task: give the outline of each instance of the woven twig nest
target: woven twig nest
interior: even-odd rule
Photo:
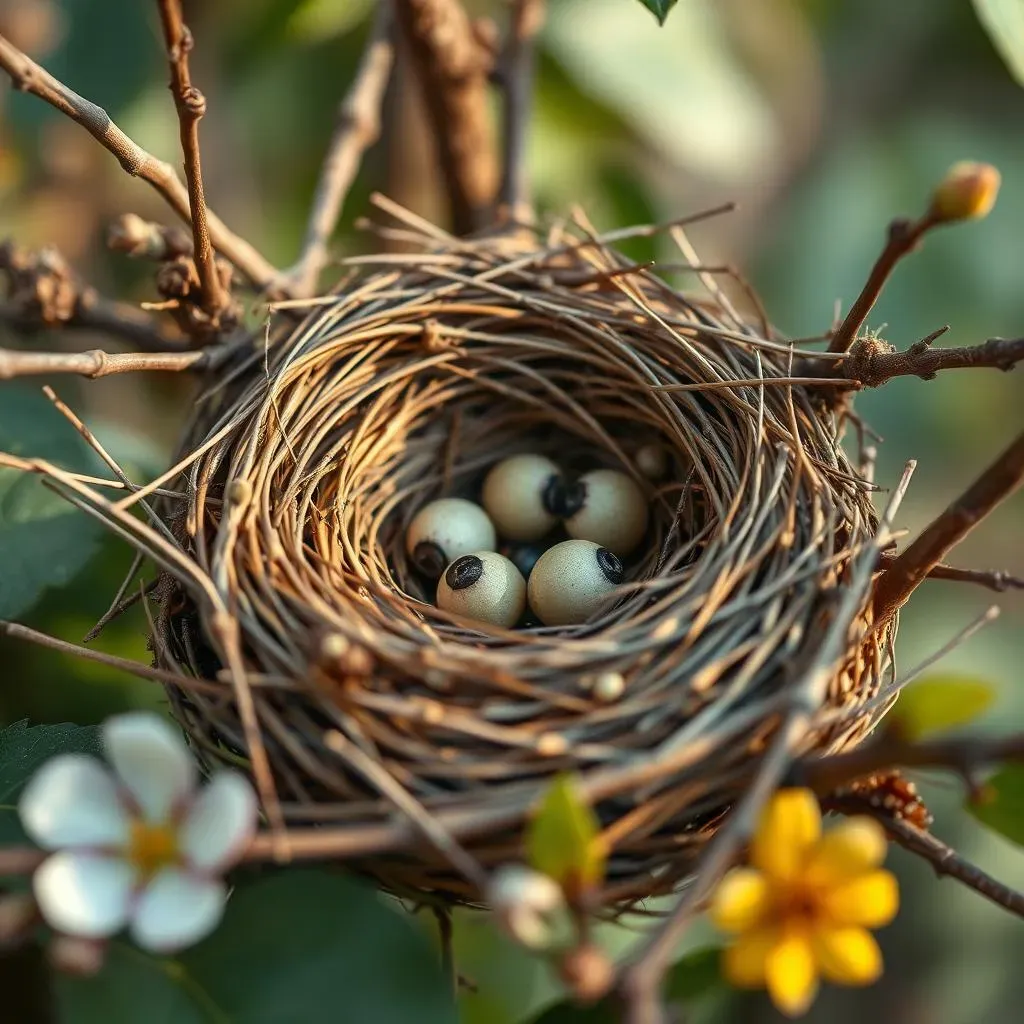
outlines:
[[[266,752],[278,823],[352,838],[343,850],[388,889],[479,901],[479,876],[466,879],[464,852],[485,870],[520,857],[523,826],[553,774],[571,770],[595,806],[611,848],[604,903],[614,911],[681,884],[779,725],[779,698],[801,666],[813,661],[853,553],[876,532],[870,486],[846,459],[832,410],[812,391],[776,381],[792,375],[792,347],[736,314],[724,299],[690,300],[577,227],[530,248],[504,238],[469,242],[430,232],[419,254],[355,260],[342,287],[201,399],[183,452],[188,497],[166,509],[190,570],[171,569],[154,640],[159,665],[185,678],[171,691],[176,712],[204,758],[250,765],[253,733],[244,726],[248,699]],[[440,495],[476,496],[488,466],[521,450],[548,453],[569,470],[608,465],[634,475],[652,502],[649,533],[613,600],[583,626],[483,630],[440,611],[404,555],[403,530],[420,507]],[[848,656],[827,689],[806,753],[835,751],[863,737],[877,711],[894,625],[872,632],[867,603],[848,638]],[[655,483],[637,471],[637,450],[652,443],[668,455],[665,476]]]

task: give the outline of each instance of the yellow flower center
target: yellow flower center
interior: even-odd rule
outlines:
[[[174,828],[167,823],[156,825],[140,820],[134,820],[131,826],[127,855],[131,863],[144,878],[150,878],[161,870],[178,862],[179,856],[177,836]]]
[[[821,913],[821,894],[810,886],[797,884],[787,887],[782,887],[774,894],[775,912],[778,919],[791,921],[797,923],[811,924],[817,920]]]

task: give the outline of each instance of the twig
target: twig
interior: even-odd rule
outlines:
[[[927,576],[927,579],[969,583],[978,585],[997,592],[1004,592],[1011,589],[1024,589],[1024,578],[1016,577],[1002,570],[974,570],[958,568],[941,562],[932,567]],[[879,568],[886,571],[898,557],[896,552],[884,552],[879,560]]]
[[[349,92],[339,107],[333,135],[321,169],[299,258],[293,266],[282,273],[289,295],[300,298],[314,294],[319,274],[328,260],[327,241],[337,224],[344,202],[358,171],[362,155],[379,137],[381,129],[381,106],[394,61],[394,45],[391,37],[393,21],[390,0],[381,0],[367,46]]]
[[[59,327],[97,331],[120,338],[148,351],[174,350],[180,343],[179,338],[166,334],[151,317],[132,306],[103,299],[93,295],[85,296],[72,317]],[[24,311],[8,304],[0,305],[0,320],[8,324],[16,331],[32,333],[46,326],[25,315]]]
[[[502,176],[499,197],[502,215],[517,223],[527,222],[531,216],[531,204],[526,165],[527,137],[531,114],[535,58],[535,38],[543,26],[546,10],[545,0],[514,0],[502,69],[502,82],[504,97]]]
[[[1024,917],[1024,894],[1002,883],[964,858],[952,848],[930,833],[901,818],[897,818],[856,798],[831,802],[835,809],[847,814],[867,814],[877,819],[894,841],[907,850],[927,861],[938,875],[954,878],[999,906],[1020,917]]]
[[[954,737],[916,743],[909,742],[895,729],[889,729],[876,741],[844,753],[828,757],[806,759],[794,766],[794,776],[823,796],[833,793],[846,783],[883,769],[896,768],[942,768],[954,770],[972,786],[979,770],[997,763],[1009,761],[1024,762],[1024,732],[998,738],[978,737]]]
[[[108,227],[106,241],[109,249],[123,253],[132,258],[141,258],[162,261],[182,256],[191,256],[193,252],[193,241],[189,234],[177,226],[168,226],[147,221],[133,213],[126,213],[115,219]]]
[[[949,328],[944,327],[915,343],[903,353],[883,340],[869,335],[858,339],[849,349],[849,358],[842,361],[834,370],[835,376],[862,387],[878,387],[895,377],[911,375],[929,380],[942,370],[972,368],[994,368],[1007,372],[1024,359],[1024,338],[1011,339],[993,338],[980,345],[960,348],[932,348],[932,342]]]
[[[482,42],[460,0],[394,0],[396,16],[408,41],[412,60],[423,88],[449,198],[454,229],[459,234],[467,234],[484,226],[495,192],[496,162],[487,103],[487,84],[493,61],[493,51]]]
[[[1002,501],[1024,481],[1024,433],[1022,433],[972,485],[920,534],[918,538],[891,562],[876,584],[873,597],[876,623],[883,623],[888,620],[947,553]]]
[[[178,117],[193,234],[193,254],[200,282],[201,305],[215,327],[219,329],[221,314],[229,307],[230,299],[215,265],[215,254],[210,238],[202,177],[198,125],[206,110],[206,96],[191,83],[189,58],[194,42],[191,32],[184,23],[180,0],[158,0],[158,4],[171,74],[171,88]]]
[[[148,182],[186,223],[192,222],[189,193],[171,166],[146,152],[116,126],[103,108],[80,96],[46,71],[0,35],[0,66],[11,78],[16,89],[33,94],[51,105],[84,128],[105,148],[115,156],[125,172]],[[212,245],[258,289],[270,288],[278,280],[278,271],[250,244],[229,230],[220,219],[208,210],[207,227]]]
[[[128,372],[178,372],[208,368],[211,364],[211,350],[199,350],[186,352],[110,353],[97,349],[76,353],[37,352],[0,349],[0,380],[32,375],[75,374],[93,378]]]

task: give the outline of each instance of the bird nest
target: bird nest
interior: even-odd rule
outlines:
[[[795,348],[717,293],[694,300],[622,256],[583,226],[570,224],[541,240],[504,236],[467,242],[424,228],[418,253],[354,259],[338,292],[311,305],[301,325],[277,313],[264,350],[243,360],[200,399],[182,454],[183,498],[161,498],[177,554],[168,560],[153,643],[158,667],[173,674],[172,705],[202,757],[251,769],[283,842],[298,830],[351,861],[390,890],[474,903],[490,868],[521,857],[524,826],[553,775],[571,771],[598,814],[610,852],[603,903],[615,911],[681,885],[780,727],[787,688],[817,657],[857,553],[877,532],[870,485],[847,460],[832,409],[811,387],[790,385]],[[611,466],[634,476],[650,500],[649,534],[604,608],[581,626],[484,628],[435,608],[432,589],[409,563],[402,538],[414,513],[437,496],[477,496],[487,468],[510,453],[547,453],[569,471]],[[843,652],[817,694],[800,756],[831,753],[863,738],[884,705],[876,696],[890,674],[894,621],[874,631],[866,597],[842,640]],[[639,449],[664,453],[665,466],[649,468]]]

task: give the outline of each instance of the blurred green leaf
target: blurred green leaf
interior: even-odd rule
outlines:
[[[108,962],[94,979],[58,977],[56,988],[61,1024],[98,1024],[145,1019],[167,1024],[333,1024],[343,1021],[378,1024],[455,1024],[455,1006],[428,940],[407,920],[384,904],[375,892],[347,877],[324,870],[292,869],[239,886],[230,899],[224,921],[212,936],[174,959],[153,957],[118,941],[112,945]]]
[[[656,16],[660,24],[664,24],[666,18],[671,9],[675,6],[677,0],[640,0],[641,3]]]
[[[83,727],[72,724],[29,726],[26,721],[19,721],[0,731],[0,843],[18,843],[26,841],[16,811],[16,802],[23,787],[42,764],[54,756],[64,753],[99,754],[101,749],[99,731],[97,727]]]
[[[1024,4],[1019,0],[972,0],[980,20],[1010,71],[1020,83],[1024,85]]]
[[[528,859],[531,866],[563,885],[587,887],[600,881],[604,870],[605,853],[599,838],[600,826],[594,811],[580,796],[574,777],[562,774],[552,781],[538,810],[530,824],[526,839]]]
[[[942,674],[928,677],[906,688],[902,693],[888,720],[891,727],[898,729],[908,739],[914,741],[964,725],[979,717],[993,703],[996,694],[991,684],[985,680],[974,676],[958,674]]]
[[[969,811],[982,823],[1018,844],[1024,847],[1024,765],[1012,764],[999,769],[985,784],[981,798],[968,804]]]
[[[665,980],[664,993],[666,1001],[670,1006],[678,1004],[685,1007],[721,985],[720,964],[720,950],[716,948],[703,948],[688,953],[671,968]],[[622,1020],[622,1008],[617,998],[609,997],[589,1007],[580,1007],[568,1001],[561,1002],[549,1008],[533,1020],[532,1024],[619,1024]]]
[[[85,567],[96,552],[103,533],[103,525],[45,486],[38,476],[12,469],[0,469],[0,588],[0,619],[12,619],[32,607],[48,588],[66,585]],[[73,428],[40,392],[26,387],[4,387],[0,404],[0,450],[27,458],[42,458],[72,471],[109,477],[113,476]],[[95,435],[130,474],[155,470],[162,461],[152,444],[121,428],[94,426]]]

